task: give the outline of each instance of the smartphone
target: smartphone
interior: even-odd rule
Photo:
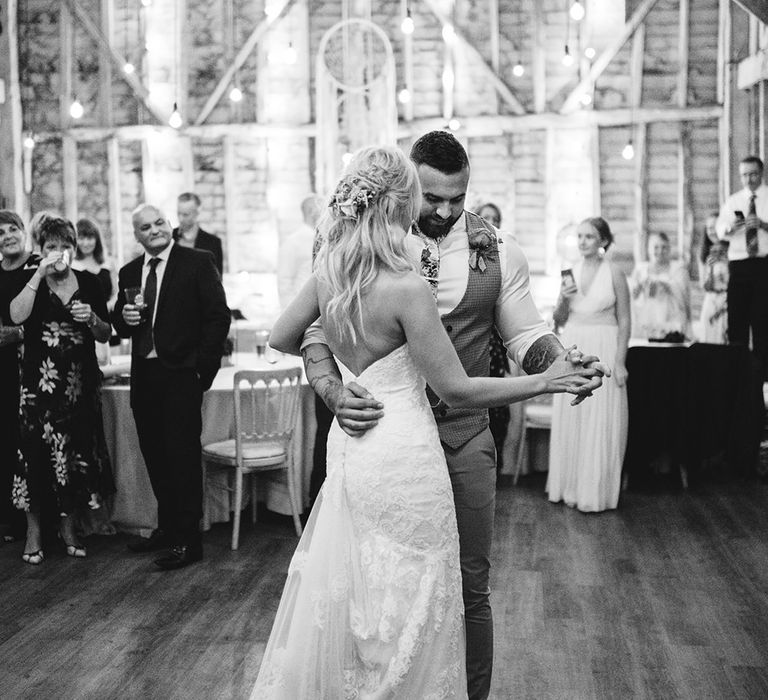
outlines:
[[[577,289],[577,287],[574,275],[572,269],[565,269],[561,271],[561,286],[564,290],[567,289]]]

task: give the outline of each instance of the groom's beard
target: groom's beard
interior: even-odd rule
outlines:
[[[419,217],[418,222],[419,228],[423,234],[431,238],[437,239],[445,236],[463,213],[462,211],[458,216],[447,219],[442,219],[434,215],[429,216]]]

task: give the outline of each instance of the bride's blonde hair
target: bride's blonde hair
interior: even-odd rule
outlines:
[[[327,317],[336,325],[341,335],[356,341],[355,316],[359,319],[357,326],[364,337],[361,300],[364,292],[371,285],[382,268],[397,272],[413,270],[415,266],[406,253],[405,235],[420,209],[421,190],[415,166],[400,149],[393,147],[367,147],[356,152],[340,180],[328,206],[318,224],[323,243],[317,257],[316,274],[330,288],[330,298],[326,311]]]

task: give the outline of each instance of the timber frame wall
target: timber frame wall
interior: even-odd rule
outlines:
[[[471,203],[493,200],[503,209],[503,227],[515,235],[527,253],[533,273],[552,273],[564,233],[583,216],[601,213],[611,223],[617,238],[614,254],[630,268],[633,260],[643,256],[646,233],[662,229],[671,236],[678,256],[688,260],[705,217],[737,184],[737,159],[749,153],[766,156],[766,2],[718,0],[630,0],[615,30],[605,36],[589,36],[590,15],[622,4],[611,0],[586,0],[587,18],[581,26],[568,19],[566,0],[264,0],[153,0],[148,8],[138,0],[7,0],[3,5],[0,68],[5,87],[0,113],[0,150],[9,166],[0,174],[0,198],[26,216],[43,209],[59,210],[73,219],[88,215],[100,224],[119,263],[134,255],[129,212],[143,200],[158,202],[173,219],[175,194],[193,188],[203,199],[202,225],[224,237],[228,271],[273,272],[279,238],[298,225],[300,200],[314,189],[314,60],[325,30],[344,17],[368,17],[386,32],[395,51],[398,89],[409,88],[413,100],[399,106],[399,143],[405,148],[426,129],[444,127],[451,116],[461,120],[456,134],[466,144],[472,162]],[[166,125],[174,102],[185,118],[179,131]],[[271,60],[287,45],[297,53],[296,64]],[[409,10],[417,29],[411,36],[402,35],[399,24]],[[85,116],[74,121],[68,107],[75,97],[85,106]],[[560,63],[566,41],[577,61],[568,69]],[[243,88],[243,102],[233,103],[226,97],[233,83]],[[447,47],[440,34],[447,23],[454,27],[455,41]],[[636,152],[632,161],[621,158],[622,147],[631,139]],[[591,61],[582,54],[591,39],[599,49]],[[527,67],[521,78],[512,73],[518,59]],[[136,65],[133,75],[122,72],[126,60]],[[34,148],[25,146],[22,137],[33,136]],[[448,73],[454,89],[445,88]]]

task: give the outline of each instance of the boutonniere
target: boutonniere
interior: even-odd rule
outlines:
[[[493,242],[492,236],[485,229],[473,230],[468,235],[468,239],[470,252],[469,261],[469,267],[472,269],[479,269],[482,274],[487,270],[486,256],[488,255]]]

